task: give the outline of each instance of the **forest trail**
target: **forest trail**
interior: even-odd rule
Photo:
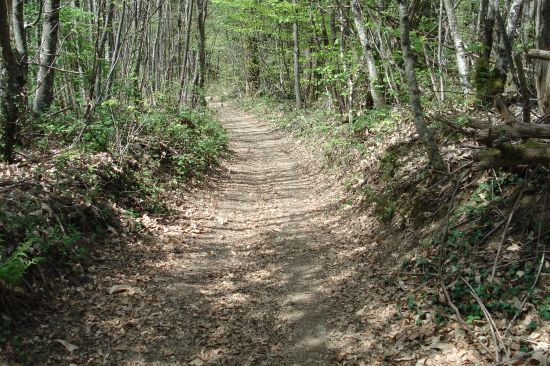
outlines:
[[[300,144],[269,126],[232,108],[219,104],[219,117],[230,133],[230,157],[223,162],[221,173],[210,187],[196,190],[187,197],[174,196],[176,216],[161,219],[145,218],[143,224],[151,234],[149,239],[111,246],[101,262],[90,269],[92,280],[78,288],[69,287],[63,298],[61,309],[33,333],[35,345],[30,360],[43,360],[45,364],[170,365],[330,365],[361,353],[364,364],[376,364],[369,354],[384,352],[385,345],[373,332],[386,329],[395,311],[395,304],[388,300],[394,291],[386,286],[375,289],[363,258],[369,250],[358,246],[341,215],[341,191]],[[72,351],[56,339],[78,347]],[[386,299],[386,304],[379,302],[378,297]]]
[[[213,201],[214,209],[206,226],[210,233],[197,237],[202,252],[209,254],[195,258],[191,267],[195,273],[203,272],[203,282],[192,286],[206,295],[210,310],[206,337],[202,346],[207,350],[202,359],[207,363],[236,364],[329,365],[336,354],[330,343],[328,324],[335,310],[327,300],[331,295],[332,286],[331,265],[327,250],[337,240],[330,232],[330,226],[336,223],[332,206],[331,188],[321,182],[318,172],[312,172],[308,162],[301,160],[296,152],[297,146],[270,127],[245,114],[219,104],[219,113],[222,123],[230,132],[230,149],[233,156],[225,163],[229,175],[222,181]]]

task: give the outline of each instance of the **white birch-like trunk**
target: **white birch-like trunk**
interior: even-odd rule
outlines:
[[[471,93],[471,87],[469,79],[469,68],[466,53],[466,48],[462,39],[457,19],[453,0],[444,0],[444,3],[448,19],[449,30],[453,39],[456,51],[457,66],[460,82],[464,95],[467,96]]]
[[[60,0],[46,0],[44,8],[44,21],[42,31],[42,38],[39,57],[40,65],[38,70],[37,81],[38,87],[36,91],[33,107],[34,112],[40,114],[49,109],[53,101],[54,97],[53,86],[54,88],[54,66],[57,55],[57,48],[59,28],[59,16]]]
[[[297,108],[301,108],[302,106],[301,85],[300,80],[300,59],[299,40],[298,25],[297,20],[294,20],[293,25],[293,38],[294,48],[293,52],[294,56],[294,85],[296,105]],[[297,0],[292,1],[296,7],[297,4]]]
[[[367,75],[370,86],[370,93],[373,99],[374,105],[375,107],[379,107],[385,105],[384,99],[379,92],[378,81],[379,83],[379,75],[376,63],[372,53],[372,49],[367,35],[359,2],[358,0],[350,0],[350,3],[354,18],[354,22],[362,48],[367,67]]]

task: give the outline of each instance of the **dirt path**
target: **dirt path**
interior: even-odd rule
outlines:
[[[228,179],[223,182],[213,201],[215,209],[206,225],[211,230],[208,235],[198,237],[199,247],[209,255],[183,259],[186,263],[191,259],[197,272],[212,271],[217,273],[216,277],[199,284],[199,289],[208,299],[212,318],[206,333],[205,348],[211,348],[213,344],[220,345],[209,352],[219,352],[219,359],[225,363],[243,364],[326,365],[334,355],[327,338],[327,322],[331,317],[330,305],[326,300],[330,293],[330,279],[326,259],[326,250],[336,239],[326,231],[331,224],[328,193],[330,188],[316,181],[316,175],[296,157],[295,146],[267,126],[230,108],[221,108],[220,113],[223,123],[232,132],[231,149],[234,155],[228,162]]]
[[[341,190],[333,183],[337,180],[318,168],[313,157],[291,139],[252,118],[229,107],[220,107],[220,118],[231,134],[231,156],[223,163],[222,172],[209,187],[183,196],[180,191],[173,196],[174,216],[161,219],[144,217],[142,222],[150,234],[148,239],[111,244],[90,270],[90,280],[80,287],[68,287],[55,313],[43,317],[42,325],[31,330],[23,347],[26,351],[28,364],[71,365],[329,365],[380,365],[393,356],[400,365],[415,364],[416,356],[404,348],[405,343],[418,348],[434,329],[419,337],[418,321],[396,317],[396,299],[406,293],[390,283],[382,283],[383,273],[374,274],[372,252],[389,261],[395,253],[376,251],[377,239],[366,236],[363,228],[356,230],[342,217]]]

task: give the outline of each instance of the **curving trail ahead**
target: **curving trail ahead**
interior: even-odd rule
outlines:
[[[348,222],[343,218],[338,199],[342,195],[333,178],[318,168],[314,158],[292,139],[247,115],[219,103],[219,116],[231,135],[231,155],[223,164],[222,171],[207,189],[199,189],[186,195],[175,193],[173,201],[175,216],[159,219],[145,217],[142,221],[150,234],[148,240],[136,240],[112,245],[91,271],[92,281],[77,288],[68,288],[57,313],[44,319],[44,325],[34,330],[28,358],[29,364],[188,365],[328,365],[344,361],[348,364],[377,365],[375,354],[385,353],[385,346],[376,333],[385,329],[395,313],[395,304],[388,300],[386,306],[374,300],[383,296],[389,300],[388,289],[374,286],[365,259],[368,248],[360,246]],[[71,352],[58,339],[79,347]]]
[[[246,115],[226,107],[219,110],[222,121],[231,134],[231,150],[234,155],[227,163],[228,177],[221,184],[213,200],[215,209],[212,213],[212,220],[205,226],[212,230],[206,235],[198,238],[202,250],[213,254],[191,260],[183,259],[187,266],[204,275],[204,270],[215,272],[210,279],[190,286],[205,297],[211,310],[209,323],[203,335],[206,352],[219,352],[210,363],[217,358],[224,364],[327,365],[337,353],[330,341],[328,323],[334,310],[329,300],[335,279],[330,276],[331,259],[328,252],[338,239],[329,233],[330,226],[336,222],[331,206],[330,187],[320,181],[318,172],[312,172],[307,161],[297,159],[297,146],[267,126]],[[188,273],[183,272],[181,278],[186,278]]]

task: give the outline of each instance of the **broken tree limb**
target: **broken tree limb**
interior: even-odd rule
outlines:
[[[508,108],[500,98],[496,98],[498,99],[495,99],[495,107],[497,111],[501,114],[504,120],[505,124],[506,124],[510,125],[518,122],[518,121],[511,111]]]
[[[475,137],[479,142],[490,143],[504,136],[512,138],[550,138],[550,125],[545,125],[531,124],[520,122],[518,122],[512,125],[502,125],[492,126],[476,131]]]
[[[549,50],[532,49],[528,51],[528,55],[530,59],[535,59],[539,60],[550,61],[550,50]]]
[[[530,140],[523,144],[502,144],[496,148],[478,151],[474,156],[474,169],[480,170],[484,169],[501,167],[525,165],[546,164],[550,163],[550,145],[532,140]]]
[[[517,122],[511,125],[493,125],[489,122],[475,119],[468,119],[464,126],[459,125],[456,123],[449,120],[443,116],[437,115],[433,115],[433,118],[463,134],[474,138],[480,142],[491,145],[492,142],[503,137],[508,137],[512,139],[518,139],[522,138],[526,139],[535,138],[550,138],[550,125],[522,123],[524,122]],[[465,129],[467,128],[475,130],[474,131]]]

